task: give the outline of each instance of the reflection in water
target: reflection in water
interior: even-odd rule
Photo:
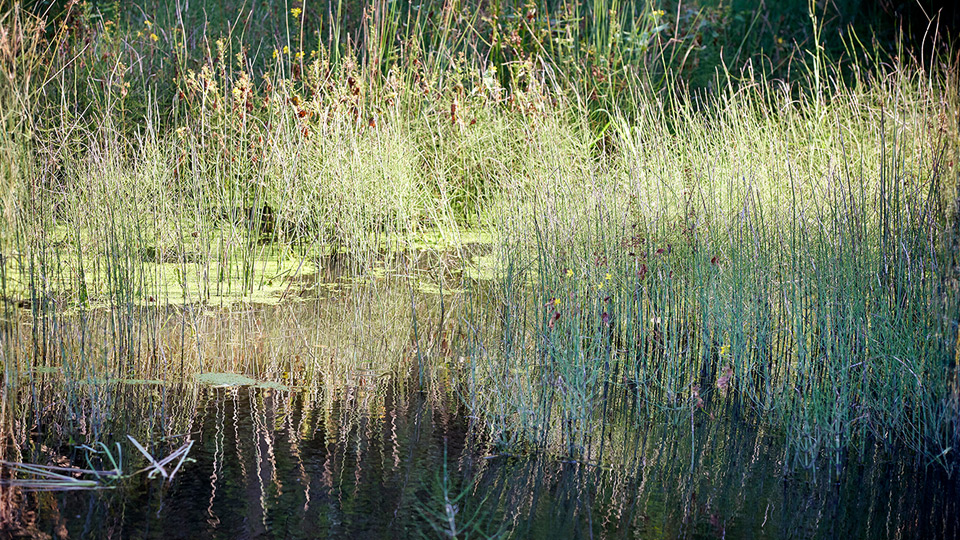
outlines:
[[[618,433],[615,445],[627,449],[618,468],[552,459],[537,453],[524,456],[501,455],[483,445],[453,397],[402,390],[386,377],[334,393],[317,390],[293,392],[254,388],[159,388],[152,396],[194,405],[180,416],[196,445],[172,485],[138,477],[115,491],[20,494],[20,507],[37,513],[34,521],[19,532],[36,537],[237,538],[408,538],[448,531],[454,526],[472,537],[507,532],[518,538],[957,538],[960,495],[957,479],[942,479],[937,468],[924,469],[877,454],[850,459],[840,474],[788,472],[780,441],[740,421],[697,420],[691,432],[691,421],[639,423],[628,433]],[[53,436],[34,431],[34,444],[69,450],[68,433],[55,445]],[[133,427],[108,420],[108,432],[122,434]],[[125,401],[124,392],[140,392],[136,386],[117,390],[115,398]]]

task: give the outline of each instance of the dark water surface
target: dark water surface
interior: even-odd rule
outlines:
[[[112,490],[9,494],[20,506],[19,529],[1,533],[11,537],[56,538],[449,538],[480,538],[501,535],[518,538],[957,538],[960,530],[960,481],[946,478],[938,467],[893,462],[873,451],[863,458],[849,458],[838,474],[834,468],[787,472],[782,447],[776,440],[741,422],[698,420],[691,435],[691,425],[663,423],[640,427],[622,442],[631,448],[635,465],[612,468],[544,457],[538,452],[506,456],[476,442],[472,426],[452,397],[380,386],[355,386],[334,395],[243,387],[154,390],[153,409],[180,416],[188,430],[168,439],[170,449],[190,437],[195,441],[188,460],[171,483],[138,475]],[[112,404],[127,412],[126,428],[136,421],[138,399]],[[39,421],[33,439],[50,441],[52,430]],[[100,427],[109,436],[121,426],[107,423]],[[163,425],[151,425],[147,431],[163,433]]]

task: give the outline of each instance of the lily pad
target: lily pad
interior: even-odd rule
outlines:
[[[220,387],[225,386],[249,386],[257,385],[258,381],[244,375],[232,373],[225,373],[209,372],[207,373],[201,373],[194,376],[197,382],[208,385]]]
[[[278,391],[289,391],[290,387],[278,382],[268,381],[262,382],[244,375],[232,373],[226,373],[208,372],[208,373],[195,374],[194,378],[198,383],[218,387],[251,386],[256,388],[277,390]]]
[[[278,382],[272,381],[267,381],[265,382],[261,382],[255,385],[256,388],[269,389],[280,391],[288,391],[291,389],[286,385]]]

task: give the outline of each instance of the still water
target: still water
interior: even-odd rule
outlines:
[[[738,419],[698,420],[694,425],[667,421],[643,425],[622,439],[632,457],[620,468],[549,457],[535,450],[506,456],[485,441],[451,394],[422,392],[382,380],[369,380],[335,392],[239,387],[184,387],[118,384],[110,390],[112,413],[99,426],[87,425],[83,430],[99,429],[101,439],[123,441],[121,430],[153,438],[156,453],[194,441],[188,458],[171,482],[141,474],[119,483],[114,489],[38,493],[2,488],[6,529],[0,535],[15,538],[494,538],[957,538],[960,534],[960,482],[934,467],[898,462],[876,451],[813,471],[787,469],[779,440]],[[82,465],[84,453],[71,446],[71,434],[53,424],[50,411],[37,410],[21,457],[39,462],[58,454]]]

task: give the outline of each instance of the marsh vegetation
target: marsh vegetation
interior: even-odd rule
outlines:
[[[780,17],[715,3],[440,1],[280,3],[14,4],[0,0],[0,354],[3,358],[0,526],[25,536],[250,536],[627,537],[754,536],[956,537],[960,435],[960,70],[954,48],[932,20],[918,39],[854,25],[855,15],[835,6],[785,0]]]

